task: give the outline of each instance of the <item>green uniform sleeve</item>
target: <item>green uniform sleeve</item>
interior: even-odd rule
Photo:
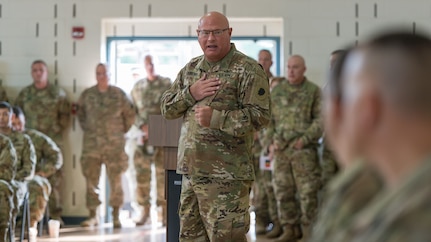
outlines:
[[[135,121],[135,111],[133,105],[124,93],[123,98],[123,108],[122,106],[123,112],[122,112],[125,128],[124,132],[126,133],[128,131]]]
[[[85,103],[85,99],[86,91],[84,91],[80,96],[78,102],[78,107],[77,114],[78,120],[82,129],[84,132],[88,130],[86,126],[86,120]]]
[[[320,89],[317,89],[313,94],[313,98],[314,102],[313,103],[311,115],[313,120],[311,125],[308,128],[305,133],[301,136],[301,140],[303,141],[303,145],[306,146],[317,141],[322,135],[323,131],[321,115],[321,93]]]
[[[5,137],[1,137],[0,165],[0,180],[4,180],[9,182],[15,178],[16,168],[17,159],[16,152],[9,138]]]
[[[40,145],[41,145],[42,152],[42,156],[38,159],[43,160],[44,166],[43,166],[41,171],[47,176],[45,177],[49,177],[57,172],[63,165],[63,157],[60,149],[52,139],[47,136],[43,134],[41,134],[42,141]],[[36,144],[34,145],[38,145],[40,144]]]
[[[16,176],[17,180],[23,181],[26,180],[31,180],[34,175],[36,163],[36,156],[34,147],[29,136],[24,134],[24,143],[22,152],[21,157],[22,161],[22,165],[21,169],[17,171],[17,175]]]
[[[259,130],[268,124],[271,117],[269,87],[268,80],[262,68],[256,68],[255,70],[244,75],[244,79],[242,82],[240,93],[241,99],[240,109],[236,110],[213,110],[210,127],[211,128],[219,129],[233,136],[240,137],[250,133],[254,130]]]
[[[184,85],[183,80],[183,76],[184,68],[178,75],[176,79],[170,88],[164,93],[162,97],[161,108],[162,115],[167,119],[176,119],[182,117],[188,109],[194,105],[196,101],[192,96],[189,89],[190,88],[188,85]]]
[[[59,124],[63,132],[69,125],[70,121],[71,110],[71,106],[70,102],[67,97],[65,93],[64,92],[60,94],[58,106],[59,110],[58,111],[58,118]]]

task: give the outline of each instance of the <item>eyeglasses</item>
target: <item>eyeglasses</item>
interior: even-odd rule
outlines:
[[[230,28],[224,28],[226,29],[210,30],[197,30],[197,33],[199,37],[209,37],[211,33],[215,36],[218,37],[216,36],[221,36],[223,32],[229,29]]]

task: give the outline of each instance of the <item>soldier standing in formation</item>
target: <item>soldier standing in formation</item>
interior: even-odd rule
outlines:
[[[278,235],[275,231],[266,235],[271,238],[279,237],[274,241],[280,242],[287,241],[296,241],[302,237],[301,226],[305,238],[317,214],[318,204],[317,196],[320,186],[320,168],[317,153],[318,140],[322,135],[322,130],[320,114],[321,92],[319,87],[308,80],[304,75],[306,68],[304,59],[297,54],[288,58],[287,71],[287,81],[282,81],[272,89],[271,95],[272,107],[272,125],[268,131],[268,135],[272,138],[273,142],[271,149],[274,153],[273,184],[278,207],[279,221],[274,221],[282,226],[282,233]],[[299,200],[296,199],[297,193]]]
[[[156,170],[157,205],[162,207],[163,213],[163,224],[166,225],[166,202],[164,198],[164,187],[165,173],[163,163],[163,151],[161,147],[157,147],[154,149],[148,145],[148,123],[150,115],[154,115],[161,114],[160,106],[163,93],[170,87],[171,83],[170,79],[162,76],[156,75],[152,56],[146,55],[144,61],[145,69],[147,73],[147,77],[138,81],[134,86],[131,93],[132,98],[137,114],[135,124],[143,133],[141,145],[138,144],[134,157],[134,162],[136,173],[137,186],[136,195],[137,201],[143,208],[140,219],[136,223],[136,225],[144,225],[150,216],[150,193],[151,171],[151,165],[154,163]]]
[[[197,32],[199,42],[204,54],[191,60],[179,73],[174,83],[162,97],[162,112],[166,119],[184,118],[180,137],[177,172],[183,175],[179,209],[180,223],[180,241],[247,241],[246,234],[250,225],[249,203],[250,199],[249,194],[254,176],[253,158],[252,149],[254,132],[267,124],[270,119],[270,104],[268,79],[262,67],[254,60],[236,50],[235,45],[230,43],[232,30],[226,17],[219,12],[209,12],[199,20]]]
[[[35,60],[31,66],[31,73],[34,83],[21,90],[16,99],[15,105],[22,109],[26,116],[26,127],[40,131],[49,137],[63,150],[63,133],[70,123],[70,103],[64,90],[48,81],[48,71],[46,63],[41,60]],[[52,185],[52,192],[49,201],[49,213],[51,218],[62,221],[61,218],[62,208],[59,190],[63,175],[60,168],[55,174],[51,176],[49,180]]]
[[[125,134],[134,122],[135,114],[133,107],[126,95],[120,88],[110,85],[108,67],[104,64],[98,64],[96,68],[96,73],[97,85],[86,89],[81,95],[78,102],[78,109],[77,114],[81,127],[84,132],[81,162],[82,171],[86,181],[86,204],[90,213],[89,218],[81,223],[81,226],[92,226],[98,224],[98,218],[96,212],[97,208],[101,203],[99,199],[99,181],[102,164],[105,164],[110,187],[110,195],[109,204],[113,209],[112,211],[114,228],[120,228],[119,212],[123,202],[123,193],[121,179],[123,173],[127,170],[128,164],[128,158],[124,151],[125,139]]]

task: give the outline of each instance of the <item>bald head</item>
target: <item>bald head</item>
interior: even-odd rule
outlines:
[[[198,25],[198,29],[199,28],[205,23],[214,23],[222,25],[227,27],[229,26],[229,22],[227,18],[222,14],[218,12],[212,11],[214,12],[209,12],[200,18]]]
[[[288,60],[287,69],[288,75],[287,75],[289,83],[295,85],[301,84],[303,81],[305,77],[304,76],[306,69],[305,61],[303,57],[299,55],[292,55]]]

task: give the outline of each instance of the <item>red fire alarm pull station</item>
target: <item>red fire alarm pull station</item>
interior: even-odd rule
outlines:
[[[85,34],[85,30],[84,27],[73,27],[72,30],[72,38],[75,39],[83,39]]]

